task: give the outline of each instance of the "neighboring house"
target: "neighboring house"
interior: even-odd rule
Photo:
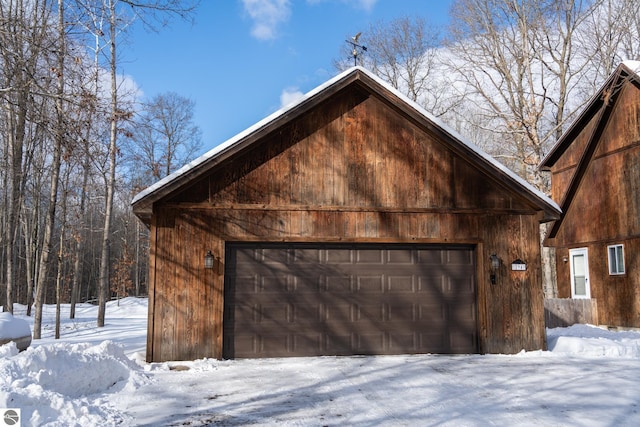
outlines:
[[[559,298],[594,299],[597,303],[597,317],[600,324],[619,326],[640,327],[640,264],[638,256],[640,252],[640,78],[636,72],[640,69],[640,62],[629,61],[620,65],[590,101],[579,116],[542,162],[541,167],[552,172],[552,198],[560,203],[563,212],[562,217],[553,224],[544,244],[556,248],[558,294]]]
[[[151,229],[147,361],[160,361],[184,359],[416,353],[512,353],[546,347],[541,276],[539,223],[560,218],[558,205],[459,136],[369,71],[356,67],[338,75],[291,106],[267,118],[135,196],[132,209]],[[511,262],[524,261],[513,271]]]

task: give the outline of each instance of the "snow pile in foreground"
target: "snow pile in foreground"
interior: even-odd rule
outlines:
[[[96,328],[97,307],[89,304],[78,304],[75,319],[69,319],[69,305],[63,305],[61,339],[55,340],[55,306],[44,306],[42,339],[35,340],[26,351],[19,352],[13,342],[0,347],[0,408],[20,408],[23,426],[121,426],[211,425],[219,422],[225,425],[414,425],[429,420],[435,425],[580,425],[587,426],[618,425],[640,425],[640,398],[637,393],[640,370],[640,331],[617,332],[594,326],[582,325],[547,330],[548,351],[524,351],[516,355],[474,355],[464,356],[408,355],[376,357],[302,358],[222,361],[210,359],[164,363],[146,363],[142,361],[146,342],[147,298],[126,298],[107,304],[106,326]],[[18,306],[15,315],[33,325],[33,319],[26,315],[26,307]]]
[[[98,345],[86,344],[52,344],[31,348],[18,354],[15,344],[11,343],[0,347],[0,408],[20,408],[24,417],[29,415],[28,425],[41,425],[80,426],[99,425],[106,419],[114,419],[113,414],[108,414],[108,409],[96,402],[95,395],[105,393],[109,394],[136,389],[149,381],[137,365],[125,355],[122,347],[110,341],[105,341]]]

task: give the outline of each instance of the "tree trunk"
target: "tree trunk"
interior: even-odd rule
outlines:
[[[55,339],[59,339],[60,337],[61,304],[62,292],[63,270],[64,250],[64,242],[66,223],[66,211],[67,205],[66,201],[67,197],[66,192],[62,202],[62,216],[59,242],[58,259],[56,282],[56,305],[55,328]]]
[[[36,287],[35,307],[36,311],[34,319],[33,335],[34,339],[41,339],[42,312],[44,301],[47,272],[49,266],[51,253],[57,201],[57,196],[61,163],[61,154],[65,130],[63,105],[64,83],[64,58],[65,52],[64,11],[63,0],[58,0],[58,32],[60,45],[58,49],[58,82],[56,102],[55,101],[57,121],[54,142],[51,175],[51,182],[48,211],[45,220],[45,225],[42,254],[39,268],[38,281]]]
[[[69,319],[75,319],[75,307],[79,297],[80,287],[80,283],[82,276],[82,265],[81,261],[83,254],[83,246],[84,239],[82,235],[82,225],[77,231],[76,241],[74,255],[74,265],[72,281],[70,307],[70,312]],[[85,220],[86,202],[90,163],[89,146],[85,147],[83,167],[83,176],[80,200],[79,211],[78,215],[80,219],[81,224],[83,224]],[[85,140],[88,141],[88,134]]]
[[[99,279],[98,312],[97,327],[103,327],[105,323],[105,318],[106,304],[109,292],[109,257],[111,226],[113,202],[113,195],[115,187],[115,177],[117,146],[116,142],[117,136],[118,102],[117,96],[116,73],[116,19],[115,0],[109,0],[110,38],[110,64],[111,86],[111,115],[110,132],[109,155],[109,167],[107,181],[105,211],[102,243],[101,250],[100,275]]]

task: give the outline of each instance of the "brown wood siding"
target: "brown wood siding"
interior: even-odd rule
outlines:
[[[591,298],[597,300],[598,320],[605,325],[640,327],[640,274],[636,260],[640,244],[640,95],[638,87],[632,84],[623,84],[614,109],[578,191],[566,212],[556,238],[549,242],[556,247],[558,294],[559,298],[571,298],[569,263],[563,261],[569,257],[569,249],[587,247],[588,253]],[[562,157],[552,170],[553,198],[562,193],[566,176],[573,171],[561,169],[566,165],[574,162],[578,152],[584,149],[583,142],[591,132],[591,125],[583,131],[570,148],[572,151]],[[627,274],[619,276],[609,276],[607,246],[614,244],[624,244],[626,268]]]
[[[495,191],[499,183],[491,182],[467,162],[456,156],[442,144],[410,123],[375,97],[370,97],[343,115],[327,113],[334,120],[299,120],[277,133],[268,137],[250,152],[236,157],[208,178],[209,204],[224,206],[239,204],[282,206],[339,207],[423,209],[428,208],[450,209],[455,208],[529,210],[529,206],[506,191]],[[196,183],[194,190],[187,190],[172,199],[176,202],[186,201],[186,197],[198,192],[198,202],[206,186]],[[326,108],[340,111],[344,103],[334,102]],[[301,135],[307,135],[303,140],[296,140]]]
[[[378,99],[359,90],[349,90],[335,96],[302,118],[294,120],[253,144],[250,151],[240,152],[217,166],[205,177],[154,207],[155,235],[154,309],[150,313],[150,339],[148,359],[156,361],[222,356],[222,330],[225,241],[301,242],[443,243],[477,245],[478,320],[480,352],[513,352],[544,347],[544,316],[539,268],[539,237],[537,231],[540,217],[532,206],[517,194],[481,173],[466,160],[455,154],[442,142]],[[504,263],[496,286],[488,286],[489,254],[499,253]],[[203,270],[203,256],[210,249],[219,263],[215,272]],[[506,267],[517,257],[528,262],[527,272],[513,273]]]
[[[177,210],[167,209],[157,216],[160,220],[152,229],[152,236],[156,235],[152,259],[155,265],[150,295],[153,305],[149,312],[149,321],[152,326],[149,330],[153,344],[147,346],[147,358],[153,360],[195,359],[205,357],[213,352],[221,351],[222,326],[214,320],[222,313],[222,288],[217,286],[216,276],[222,277],[221,263],[213,270],[204,270],[203,265],[204,255],[212,246],[208,237],[209,227],[206,223],[206,216],[196,214],[190,215],[179,215]]]
[[[597,122],[594,117],[590,122],[563,154],[561,158],[557,161],[551,171],[552,175],[551,181],[552,183],[552,199],[559,203],[562,203],[576,169],[594,128]]]
[[[591,298],[597,300],[597,317],[600,324],[615,326],[640,327],[640,269],[640,261],[636,255],[640,249],[640,238],[607,241],[595,244],[583,245],[575,247],[586,247],[588,251],[589,273]],[[558,267],[558,298],[571,298],[570,270],[569,263],[563,260],[569,257],[569,248],[558,248],[556,260]],[[624,244],[626,275],[610,275],[609,271],[607,247],[614,244]]]
[[[630,123],[637,127],[635,117],[639,114],[640,102],[638,89],[633,86],[627,86],[628,90],[623,91],[600,142],[598,148],[580,185],[578,193],[565,213],[562,228],[557,234],[555,246],[560,247],[574,246],[580,242],[585,244],[630,236],[640,236],[640,198],[631,196],[640,194],[640,145],[638,141],[638,129],[631,131],[626,128]]]
[[[481,282],[486,298],[487,309],[485,338],[485,351],[491,353],[501,352],[514,353],[524,349],[542,348],[545,338],[544,322],[538,322],[544,316],[543,293],[542,287],[535,285],[541,283],[541,264],[539,252],[539,230],[538,223],[530,218],[504,215],[488,217],[483,222],[484,241],[487,254],[496,253],[501,259],[501,264],[496,276],[496,285],[489,285],[487,280]],[[526,271],[511,271],[511,263],[517,259],[523,260],[527,264]],[[479,287],[479,293],[484,292]]]
[[[607,155],[640,143],[640,125],[638,121],[640,113],[639,88],[631,84],[626,84],[620,87],[621,92],[616,102],[615,109],[608,123],[608,131],[602,138],[596,153],[596,157]]]
[[[538,349],[544,347],[542,291],[537,287],[539,262],[536,240],[537,218],[532,215],[514,216],[504,215],[495,219],[471,217],[464,219],[455,215],[375,214],[368,213],[326,212],[311,213],[302,211],[284,212],[218,211],[210,212],[184,210],[177,217],[207,216],[207,223],[189,243],[188,258],[183,261],[187,267],[168,269],[160,266],[155,281],[155,309],[150,320],[154,324],[150,350],[154,360],[176,360],[200,357],[222,357],[222,297],[224,286],[223,266],[225,241],[250,240],[357,241],[429,242],[470,243],[484,241],[478,252],[478,296],[480,352],[517,352],[523,349]],[[192,276],[192,283],[197,282],[198,270],[208,275],[207,298],[186,298],[177,289],[185,286],[185,277]],[[488,257],[493,252],[500,254],[503,260],[496,285],[489,285]],[[274,233],[274,224],[280,224],[294,217],[297,230],[312,230],[303,236]],[[197,323],[191,327],[202,331],[194,336],[182,330],[187,326],[176,321],[183,311],[193,311],[191,322]],[[203,270],[203,257],[210,247],[218,262],[215,271]],[[510,272],[509,263],[516,258],[524,259],[528,264],[527,272]],[[163,232],[158,241],[158,247],[171,248],[173,239],[183,237]],[[385,218],[384,233],[370,233],[380,228],[381,218]],[[507,245],[501,243],[505,235],[512,236],[512,243]],[[398,224],[393,229],[405,231],[390,233],[388,223]],[[247,219],[238,224],[236,214],[242,214]],[[160,264],[169,266],[176,263],[163,260]]]

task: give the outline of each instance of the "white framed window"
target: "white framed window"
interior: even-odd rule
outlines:
[[[622,244],[617,244],[608,246],[609,275],[620,275],[625,274],[624,249]]]

